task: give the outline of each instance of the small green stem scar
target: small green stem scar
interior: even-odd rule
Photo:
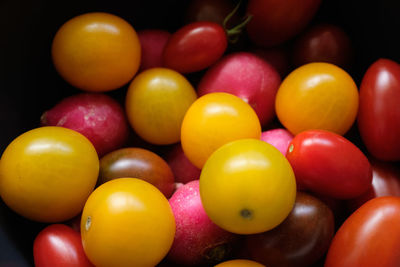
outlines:
[[[240,214],[243,218],[248,219],[252,219],[253,214],[252,211],[251,211],[248,209],[242,209],[240,212]]]
[[[88,215],[85,226],[86,231],[88,231],[91,225],[91,217],[89,216]]]
[[[289,147],[288,152],[291,153],[293,151],[294,147],[294,146],[292,143]]]

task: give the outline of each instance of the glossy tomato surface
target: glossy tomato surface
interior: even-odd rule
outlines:
[[[24,133],[11,142],[2,155],[0,163],[0,193],[3,200],[12,210],[29,219],[42,222],[59,222],[72,218],[80,213],[89,195],[94,188],[97,180],[99,168],[99,160],[95,149],[88,139],[81,134],[73,130],[55,126],[48,126],[34,129]]]
[[[241,259],[234,259],[236,260],[232,260],[226,261],[216,265],[215,267],[265,267],[264,265],[254,261]]]
[[[299,186],[319,194],[341,199],[352,198],[356,197],[367,191],[371,185],[372,177],[372,171],[371,166],[367,158],[358,147],[343,137],[332,132],[321,130],[309,130],[300,133],[293,138],[289,146],[286,156],[294,170],[297,182]]]
[[[381,197],[370,200],[353,213],[343,224],[337,232],[332,242],[326,258],[325,267],[353,267],[357,266],[370,267],[380,266],[381,267],[395,267],[400,266],[400,229],[398,226],[400,223],[400,197]]]
[[[269,231],[259,234],[246,236],[246,248],[252,259],[265,265],[271,267],[291,266],[302,267],[310,266],[323,256],[328,249],[334,234],[334,217],[330,208],[317,198],[305,193],[297,192],[296,197],[296,201],[292,211],[284,221],[277,227]]]
[[[282,43],[300,32],[310,21],[318,9],[321,2],[321,0],[287,0],[283,1],[279,0],[249,0],[247,8],[247,13],[253,17],[247,26],[247,32],[252,42],[261,47],[271,47]]]
[[[146,181],[157,187],[167,198],[170,197],[174,188],[174,176],[171,169],[166,161],[150,150],[139,148],[125,148],[116,150],[108,154],[101,158],[100,163],[99,179],[98,183],[102,184],[113,179],[130,177],[133,178],[138,178]]]
[[[225,144],[212,154],[203,167],[200,178],[200,195],[205,211],[213,222],[227,231],[240,234],[251,234],[260,233],[274,228],[285,219],[293,208],[296,192],[296,185],[293,171],[289,163],[281,152],[271,145],[263,141],[254,139],[242,139]]]
[[[165,257],[171,246],[174,239],[175,229],[175,223],[174,216],[168,201],[158,189],[149,183],[135,178],[120,178],[107,182],[100,186],[91,194],[86,203],[82,214],[81,227],[81,233],[84,250],[89,259],[96,267],[109,266],[155,266]]]
[[[186,114],[182,123],[181,134],[181,142],[183,150],[188,159],[197,167],[201,169],[208,158],[216,149],[225,144],[232,141],[245,138],[251,138],[260,139],[261,135],[261,126],[257,115],[250,105],[238,97],[228,93],[217,92],[219,93],[209,93],[199,98],[191,105]]]
[[[358,127],[362,138],[369,152],[375,157],[381,160],[388,161],[396,161],[400,160],[400,107],[399,103],[400,95],[400,65],[392,60],[384,59],[380,59],[369,67],[362,80],[360,88],[360,104],[358,116]]]
[[[146,141],[153,144],[162,145],[176,143],[180,141],[180,134],[182,121],[187,110],[196,99],[197,97],[195,90],[187,79],[179,73],[173,70],[165,68],[151,68],[137,75],[129,86],[125,100],[125,106],[128,119],[131,125],[137,134]]]
[[[131,80],[138,70],[140,62],[141,50],[140,43],[136,32],[132,26],[125,20],[115,15],[101,12],[94,12],[76,16],[68,21],[60,27],[55,36],[52,45],[52,57],[54,65],[60,75],[70,84],[85,91],[102,92],[116,89],[126,84]]]
[[[79,267],[89,267],[93,266],[85,255],[82,244],[80,233],[65,225],[61,224],[54,224],[46,227],[36,236],[33,246],[33,251],[35,267],[55,267],[53,266],[64,267],[74,266]]]
[[[320,24],[310,29],[298,38],[294,46],[293,53],[293,62],[295,66],[299,66],[313,62],[326,62],[334,64],[344,68],[349,67],[352,57],[352,45],[349,37],[340,27],[329,24]]]
[[[163,58],[164,66],[175,70],[181,73],[189,73],[202,70],[208,67],[217,61],[224,53],[227,47],[227,39],[225,31],[221,25],[213,22],[201,21],[203,22],[195,22],[185,25],[176,32],[171,35],[164,49]]]
[[[341,135],[345,134],[355,122],[358,110],[359,98],[357,87],[351,76],[344,70],[330,63],[309,63],[296,69],[287,76],[283,81],[277,93],[275,103],[276,113],[279,120],[291,133],[296,134],[304,130],[317,129],[322,129],[335,132]]]

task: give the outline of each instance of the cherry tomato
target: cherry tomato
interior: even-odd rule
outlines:
[[[160,156],[148,150],[140,148],[124,148],[122,149],[116,150],[102,157],[100,161],[99,184],[101,184],[113,179],[127,177],[138,178],[146,181],[156,186],[168,199],[171,195],[174,188],[174,176],[170,167]]]
[[[400,97],[400,65],[393,61],[386,59],[380,59],[374,63],[369,67],[362,80],[360,88],[360,104],[358,116],[358,126],[361,137],[370,153],[378,159],[386,161],[396,161],[400,160],[400,109],[399,101]]]
[[[283,1],[279,0],[249,0],[247,8],[247,14],[254,16],[247,25],[247,32],[252,42],[257,45],[263,47],[269,47],[280,44],[297,34],[305,27],[312,18],[318,9],[321,2],[321,0],[287,0]]]
[[[84,267],[93,266],[87,258],[84,252],[80,234],[68,226],[61,224],[54,224],[46,227],[36,236],[33,246],[33,252],[35,267],[52,267],[56,266],[61,267],[70,267],[68,266]]]
[[[329,207],[317,198],[302,192],[297,192],[295,205],[288,217],[277,227],[269,231],[259,234],[246,236],[245,243],[252,259],[264,264],[269,267],[293,266],[302,267],[310,266],[323,256],[328,249],[334,234],[334,219],[333,214]]]
[[[54,37],[52,45],[52,57],[54,65],[58,72],[67,82],[76,87],[87,91],[102,92],[116,89],[124,85],[130,81],[136,73],[139,67],[141,50],[139,40],[135,31],[130,24],[121,18],[112,14],[97,12],[99,13],[89,13],[78,16],[71,19],[61,26]]]
[[[309,130],[300,133],[293,138],[289,146],[286,156],[294,170],[296,180],[300,187],[303,187],[317,193],[335,198],[343,199],[356,197],[367,191],[371,184],[372,176],[372,170],[369,162],[365,155],[352,143],[343,137],[332,132],[321,130]]]
[[[210,66],[218,60],[224,53],[227,47],[227,38],[224,30],[221,25],[213,22],[204,22],[195,22],[185,25],[176,32],[171,35],[164,49],[163,58],[164,66],[175,70],[181,73],[189,73],[202,70]]]
[[[265,266],[257,262],[249,260],[237,259],[233,260],[226,261],[216,265],[215,267],[265,267]]]
[[[347,34],[340,28],[338,26],[326,24],[320,24],[310,29],[299,38],[294,45],[293,56],[294,65],[299,66],[313,62],[326,62],[334,64],[344,68],[349,66],[352,56],[351,41]]]
[[[371,200],[366,203],[357,210],[345,221],[336,234],[332,242],[326,258],[325,267],[353,267],[357,266],[370,267],[376,266],[385,267],[395,267],[400,266],[400,229],[398,226],[400,223],[400,197],[380,197]]]
[[[81,232],[84,251],[88,257],[97,267],[108,266],[156,266],[166,255],[174,241],[175,227],[174,216],[167,200],[159,190],[148,182],[134,178],[119,178],[105,183],[97,188],[89,197],[82,212]]]
[[[378,161],[374,159],[370,160],[371,165],[373,173],[372,184],[370,188],[364,193],[358,197],[354,199],[347,201],[347,206],[353,211],[360,207],[364,203],[373,198],[384,196],[400,196],[400,168],[391,163]]]
[[[49,126],[34,129],[24,133],[12,141],[3,153],[0,163],[0,193],[3,200],[12,210],[29,219],[42,222],[57,222],[64,221],[78,215],[81,211],[87,198],[94,188],[97,180],[99,168],[99,160],[95,149],[88,139],[76,131],[61,127]]]
[[[197,99],[188,110],[182,123],[181,134],[181,144],[184,152],[188,159],[197,167],[201,169],[209,156],[219,147],[231,141],[246,138],[251,138],[260,139],[261,135],[261,126],[258,118],[251,106],[238,97],[231,94],[219,92],[220,93],[209,93]]]
[[[213,222],[225,230],[239,234],[249,234],[260,233],[274,228],[285,219],[293,208],[296,192],[296,183],[292,168],[282,153],[271,145],[263,141],[254,139],[244,139],[231,142],[222,146],[212,154],[203,167],[200,178],[200,195],[205,211]]]
[[[277,92],[275,105],[277,115],[281,123],[291,132],[295,134],[305,130],[314,129],[321,129],[328,130],[343,135],[350,129],[356,119],[358,107],[358,91],[355,83],[349,74],[340,68],[332,64],[326,63],[309,63],[298,68],[291,73],[285,78]]]
[[[148,142],[154,144],[172,144],[180,141],[180,133],[182,121],[187,110],[197,97],[195,90],[186,78],[177,72],[166,68],[152,68],[137,75],[130,85],[128,89],[125,101],[127,116],[131,125],[139,136]]]

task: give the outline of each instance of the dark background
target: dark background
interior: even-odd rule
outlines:
[[[151,0],[140,1],[136,0],[124,1],[90,1],[0,0],[0,139],[0,154],[15,137],[28,130],[38,126],[40,115],[63,97],[79,92],[62,80],[55,71],[51,62],[50,53],[51,41],[56,31],[65,21],[79,14],[95,11],[109,12],[120,16],[132,24],[137,31],[146,28],[160,28],[172,32],[182,25],[182,19],[188,0],[155,1]],[[400,62],[400,41],[398,36],[400,27],[400,1],[396,0],[367,1],[355,0],[324,0],[312,23],[324,22],[333,23],[340,26],[350,35],[355,51],[354,65],[349,71],[359,86],[363,74],[370,64],[379,58],[384,57]],[[28,221],[14,214],[0,201],[0,266],[32,266],[32,245],[34,237],[45,225]],[[110,94],[122,94],[122,90]]]

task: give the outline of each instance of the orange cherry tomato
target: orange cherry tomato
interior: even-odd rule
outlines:
[[[232,260],[226,261],[216,265],[215,267],[265,267],[265,265],[259,263],[254,261],[241,259],[234,259],[236,260]]]
[[[112,14],[97,12],[99,13],[88,13],[72,18],[60,27],[53,40],[52,47],[52,57],[54,65],[58,72],[67,82],[76,87],[86,91],[101,92],[108,91],[119,88],[129,82],[137,72],[140,62],[141,49],[139,40],[135,30],[130,24],[121,18]]]
[[[180,141],[180,131],[183,118],[187,110],[197,97],[195,90],[186,78],[179,73],[173,70],[165,68],[152,68],[141,73],[133,80],[128,89],[126,97],[126,111],[130,124],[138,135],[149,143],[163,145],[176,143]]]
[[[99,169],[99,161],[96,150],[87,138],[75,131],[62,127],[48,126],[31,130],[21,135],[11,142],[3,153],[0,163],[0,194],[5,203],[13,210],[19,214],[32,220],[43,222],[58,222],[67,220],[77,215],[81,212],[86,200],[94,188],[97,180]]]
[[[82,214],[81,227],[81,233],[84,250],[90,261],[97,267],[108,266],[118,267],[123,266],[155,266],[165,257],[173,243],[175,232],[175,219],[168,201],[156,187],[145,181],[135,178],[119,178],[104,183],[91,194],[86,203]]]
[[[359,97],[357,87],[350,75],[340,68],[332,64],[326,63],[309,63],[298,68],[288,75],[282,83],[276,95],[276,113],[281,123],[291,132],[295,134],[305,130],[314,129],[321,129],[331,131],[341,135],[345,134],[348,131],[355,121],[358,109]]]
[[[188,110],[182,123],[181,134],[181,142],[183,150],[188,159],[198,168],[202,168],[207,159],[216,149],[225,144],[232,141],[245,138],[261,139],[261,127],[260,122],[255,112],[251,106],[235,95],[219,92],[217,93],[209,93],[197,99]]]

